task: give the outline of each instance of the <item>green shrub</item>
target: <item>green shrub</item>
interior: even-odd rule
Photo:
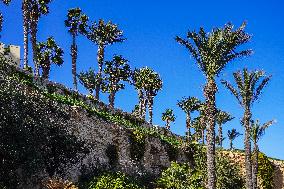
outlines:
[[[97,178],[94,178],[93,181],[90,182],[88,189],[143,189],[133,180],[132,180],[124,175],[124,174],[119,172],[117,173],[111,173],[105,174]]]
[[[259,184],[261,185],[263,189],[273,189],[274,187],[273,181],[274,167],[272,163],[272,162],[269,161],[268,157],[263,154],[264,153],[259,153],[258,160],[258,176],[261,180],[261,182]]]
[[[199,171],[192,169],[186,164],[179,164],[175,162],[172,162],[171,166],[167,169],[163,171],[161,176],[157,181],[158,188],[159,187],[165,189],[206,189],[203,185],[201,173]]]

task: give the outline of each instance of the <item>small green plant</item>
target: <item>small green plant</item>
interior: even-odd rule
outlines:
[[[110,173],[104,174],[101,176],[93,179],[90,183],[88,189],[143,189],[143,187],[141,187],[133,180],[129,178],[125,175],[122,173],[119,172],[115,173]]]

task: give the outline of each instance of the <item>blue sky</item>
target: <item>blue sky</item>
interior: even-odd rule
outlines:
[[[279,0],[266,1],[262,0],[241,0],[236,3],[226,0],[213,1],[209,0],[199,1],[191,1],[185,0],[173,1],[149,0],[139,1],[123,0],[119,1],[107,0],[55,0],[50,5],[50,14],[40,18],[38,40],[43,41],[52,35],[65,52],[64,64],[61,68],[52,67],[51,79],[72,87],[70,47],[71,38],[64,26],[64,22],[68,8],[79,7],[93,20],[103,19],[110,20],[119,25],[127,39],[124,43],[111,46],[106,48],[106,59],[110,59],[113,54],[120,54],[129,60],[132,68],[148,66],[152,68],[160,74],[164,83],[163,89],[156,97],[154,103],[154,124],[165,125],[161,120],[161,113],[167,108],[172,108],[177,116],[177,120],[172,126],[173,133],[184,134],[185,130],[185,114],[176,106],[177,100],[185,96],[196,96],[203,99],[202,92],[205,79],[188,53],[183,47],[176,43],[174,39],[176,35],[184,36],[189,29],[198,29],[201,25],[208,31],[213,27],[219,27],[230,21],[238,27],[245,19],[248,23],[247,32],[253,35],[252,41],[245,46],[254,49],[254,54],[250,57],[229,63],[218,79],[219,91],[217,95],[217,103],[218,107],[234,115],[235,119],[223,127],[226,134],[228,129],[234,128],[243,133],[243,129],[239,122],[243,113],[242,109],[234,98],[220,83],[220,79],[232,80],[232,73],[245,67],[252,69],[262,69],[273,76],[271,81],[258,102],[253,107],[253,118],[265,122],[272,119],[276,119],[277,123],[267,130],[266,134],[260,142],[260,149],[269,156],[284,159],[284,129],[283,125],[284,93],[284,20],[283,1]],[[8,44],[22,45],[22,29],[21,6],[20,0],[14,0],[9,7],[0,6],[5,18],[1,41]],[[97,69],[96,55],[97,47],[84,37],[78,37],[78,70],[82,71],[92,67]],[[119,92],[116,101],[116,106],[130,112],[138,101],[137,93],[132,86],[128,86],[126,90]],[[242,136],[235,141],[237,148],[243,148]],[[107,95],[103,95],[103,101],[107,102]],[[79,90],[84,93],[86,92],[81,85]],[[228,147],[227,139],[224,147]]]

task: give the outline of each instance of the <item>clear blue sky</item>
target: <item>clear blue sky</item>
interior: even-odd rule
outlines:
[[[266,134],[260,142],[260,149],[270,156],[284,159],[284,129],[283,125],[284,93],[284,20],[283,1],[279,0],[266,1],[262,0],[241,0],[236,3],[227,0],[217,1],[206,0],[202,1],[194,1],[182,0],[176,1],[146,0],[142,1],[124,0],[119,1],[109,0],[55,0],[50,5],[50,14],[40,19],[38,37],[39,41],[46,40],[48,36],[53,36],[58,43],[65,51],[65,64],[59,68],[52,67],[51,79],[72,87],[70,47],[71,38],[64,26],[64,22],[68,8],[79,7],[93,20],[101,18],[117,23],[123,31],[127,39],[124,43],[111,46],[106,48],[106,59],[110,59],[113,54],[121,54],[130,61],[132,68],[148,66],[160,73],[164,83],[163,90],[156,96],[154,104],[154,124],[164,125],[160,118],[163,111],[167,108],[172,108],[177,116],[176,122],[172,125],[172,129],[175,133],[184,134],[185,130],[185,115],[176,105],[177,100],[185,96],[196,96],[202,99],[202,91],[205,81],[203,76],[186,50],[173,40],[176,35],[185,36],[188,29],[197,29],[201,26],[205,27],[207,31],[216,26],[222,26],[229,21],[238,26],[246,19],[248,23],[247,32],[253,35],[253,40],[247,45],[255,51],[254,55],[249,58],[229,63],[218,79],[219,92],[217,96],[217,103],[218,107],[233,114],[237,118],[224,126],[224,132],[233,127],[243,133],[243,129],[240,125],[240,121],[243,111],[234,98],[220,83],[220,79],[232,80],[232,72],[245,67],[252,69],[263,69],[269,74],[273,75],[271,82],[265,90],[259,101],[253,108],[253,119],[259,118],[263,122],[273,119],[277,119],[277,123],[267,130]],[[22,29],[21,6],[20,0],[12,0],[13,2],[10,7],[0,6],[5,18],[4,27],[1,40],[7,44],[22,45]],[[85,70],[91,67],[97,68],[96,55],[97,47],[85,38],[81,36],[78,40],[79,55],[78,60],[78,71]],[[130,85],[126,90],[119,92],[116,101],[116,106],[128,111],[132,110],[137,101],[137,92]],[[242,136],[235,141],[237,148],[243,148]],[[107,96],[103,95],[103,100],[107,103]],[[86,92],[81,85],[79,91]],[[227,139],[224,147],[228,147]]]

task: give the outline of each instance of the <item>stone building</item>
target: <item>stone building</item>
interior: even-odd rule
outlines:
[[[15,66],[19,67],[20,65],[20,46],[11,45],[5,46],[5,44],[1,43],[0,44],[0,53],[4,55],[4,57],[10,60],[9,62],[12,62]]]

